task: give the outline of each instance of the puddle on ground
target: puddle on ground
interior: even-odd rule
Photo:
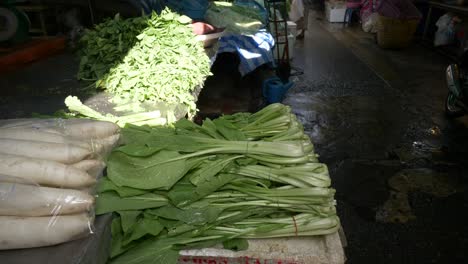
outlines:
[[[332,157],[340,154],[338,153],[349,153],[353,157],[357,157],[367,159],[381,159],[386,158],[387,150],[398,142],[404,127],[399,119],[403,114],[400,109],[391,105],[384,106],[384,99],[376,99],[370,96],[326,96],[320,93],[311,91],[296,91],[285,99],[284,103],[291,106],[298,118],[304,125],[304,130],[310,135],[321,154]]]
[[[413,161],[423,159],[430,160],[432,157],[432,153],[436,152],[438,151],[437,147],[431,145],[427,143],[419,141],[416,141],[409,145],[392,150],[394,151],[393,152],[398,158],[401,162],[405,163],[409,163]]]
[[[417,169],[406,169],[399,172],[388,180],[388,185],[391,190],[390,193],[389,198],[384,204],[376,213],[376,220],[380,222],[389,223],[405,223],[416,218],[412,210],[409,199],[409,194],[412,192],[421,192],[432,195],[438,198],[444,198],[456,193],[462,191],[463,187],[460,187],[457,180],[452,177],[447,173],[438,172],[431,169],[423,168],[419,168]]]
[[[446,146],[442,145],[441,142],[430,142],[426,140],[421,141],[415,141],[411,144],[401,147],[395,149],[390,152],[391,156],[395,156],[404,164],[421,164],[421,162],[434,165],[455,165],[454,161],[451,159]],[[428,130],[428,133],[440,133],[437,128],[432,128]]]

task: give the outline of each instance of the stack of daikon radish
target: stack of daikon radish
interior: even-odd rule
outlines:
[[[104,169],[106,156],[119,141],[119,127],[113,123],[83,119],[13,119],[11,120],[0,120],[0,249],[12,249],[37,247],[54,245],[76,239],[92,233],[94,196],[93,192],[97,179]]]

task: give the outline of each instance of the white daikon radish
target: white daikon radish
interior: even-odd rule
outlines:
[[[34,125],[43,126],[48,123],[53,123],[52,119],[46,119],[26,118],[23,118],[19,119],[8,119],[0,120],[0,128],[6,128],[27,127],[33,127]]]
[[[86,193],[77,190],[42,187],[31,185],[27,185],[15,183],[10,183],[0,182],[0,215],[17,216],[42,216],[61,215],[83,213],[90,210],[94,202],[94,197]]]
[[[71,165],[72,166],[78,169],[86,172],[91,176],[95,178],[96,178],[101,175],[102,172],[106,166],[106,165],[103,161],[97,160],[83,160],[79,162]]]
[[[111,136],[99,139],[96,139],[95,142],[96,142],[104,146],[104,147],[111,148],[116,147],[114,146],[118,145],[120,137],[120,134],[114,134],[116,135],[111,135]]]
[[[35,123],[31,122],[30,126],[33,128],[39,129],[42,131],[53,133],[57,133],[65,135],[71,137],[72,132],[70,133],[67,128],[68,126],[73,125],[87,124],[91,122],[101,122],[89,119],[82,119],[74,118],[72,119],[48,119],[48,122],[43,122]],[[84,135],[80,135],[79,138],[82,138],[88,140],[93,137],[91,137]]]
[[[91,143],[72,138],[61,134],[46,132],[37,129],[31,128],[9,128],[5,129],[0,129],[0,138],[7,139],[31,140],[35,141],[56,143],[69,144],[75,145],[80,147],[87,148],[91,149]]]
[[[0,139],[0,153],[22,156],[34,158],[38,158],[55,161],[67,164],[75,163],[92,156],[92,151],[88,149],[79,147],[71,144],[67,144],[43,142],[24,140]]]
[[[96,143],[102,147],[99,153],[101,153],[101,155],[106,156],[119,144],[120,136],[120,134],[116,134],[105,138],[100,139],[96,139],[92,141],[92,143]]]
[[[10,120],[0,120],[0,128],[33,128],[41,131],[53,133],[60,133],[81,139],[100,138],[104,138],[118,133],[119,129],[119,126],[111,122],[86,119],[14,119]]]
[[[0,154],[0,173],[4,175],[20,178],[42,185],[55,187],[72,188],[77,188],[75,189],[86,187],[96,183],[96,177],[89,174],[84,170],[71,165],[67,165],[54,161],[31,158],[20,156],[4,154]],[[100,161],[95,161],[99,164],[94,164],[94,166],[102,165]]]
[[[2,182],[11,183],[16,183],[28,185],[37,185],[37,183],[31,180],[29,180],[25,178],[19,178],[19,177],[2,174],[0,172],[0,185]]]
[[[86,122],[77,122],[75,123],[71,122],[67,123],[64,127],[64,134],[81,139],[89,139],[94,138],[92,139],[105,138],[117,134],[119,130],[119,126],[113,123],[104,121],[86,120]]]
[[[64,119],[34,119],[14,119],[0,120],[0,128],[6,128],[4,129],[12,128],[33,129],[39,131],[57,134],[64,134],[62,129],[66,124]]]
[[[0,120],[0,128],[27,127],[40,128],[51,127],[55,127],[59,129],[64,126],[68,123],[83,123],[93,121],[89,119],[83,119],[73,118],[69,119],[55,118],[49,118],[45,119],[41,118],[21,118],[17,119],[6,119]]]
[[[90,227],[93,220],[85,214],[50,217],[28,217],[6,216],[0,216],[0,250],[27,248],[55,245],[80,238],[90,233]],[[34,263],[33,259],[30,263]]]

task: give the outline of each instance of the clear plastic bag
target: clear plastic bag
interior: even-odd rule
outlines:
[[[0,175],[0,238],[1,236],[0,250],[38,247],[54,245],[84,237],[93,233],[94,212],[93,208],[94,204],[94,196],[83,191],[70,189],[47,187],[42,187],[38,185],[34,185],[32,181],[16,177],[6,176]]]
[[[0,176],[0,216],[49,216],[64,215],[91,212],[94,202],[94,196],[85,192],[78,190],[61,188],[43,187],[36,185],[31,185],[20,183],[9,181],[11,182],[2,181],[5,176]]]
[[[370,33],[377,33],[378,29],[377,28],[379,16],[378,13],[373,13],[369,16],[368,16],[367,20],[363,21],[362,25],[363,31]]]
[[[448,45],[454,42],[455,38],[454,27],[453,19],[453,15],[449,13],[447,13],[440,17],[436,23],[437,28],[438,28],[435,34],[434,39],[434,46],[441,46]]]
[[[0,216],[0,233],[2,237],[2,243],[0,246],[0,250],[41,247],[55,245],[81,238],[85,237],[91,230],[90,224],[95,220],[86,214],[77,214],[75,215],[60,215],[52,217],[47,216],[37,217]]]
[[[80,161],[84,159],[101,159],[109,154],[109,152],[118,142],[120,138],[119,133],[119,128],[115,123],[85,119],[14,119],[0,121],[0,153],[12,154],[34,158],[39,157],[67,164],[72,164]],[[45,153],[47,156],[43,157],[40,153]],[[44,152],[41,150],[48,150]]]
[[[113,123],[89,120],[69,119],[16,119],[14,120],[0,120],[0,250],[38,247],[54,245],[80,238],[93,233],[95,194],[94,190],[98,179],[103,173],[106,157],[119,141],[119,128]]]

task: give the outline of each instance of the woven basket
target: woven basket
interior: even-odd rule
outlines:
[[[405,20],[397,19],[381,16],[379,15],[377,23],[377,42],[380,47],[385,48],[403,48],[408,46],[411,42],[418,25],[420,19],[411,19]]]

